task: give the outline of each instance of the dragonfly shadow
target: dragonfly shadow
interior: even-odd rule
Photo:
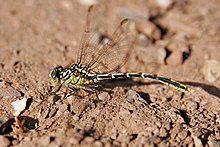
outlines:
[[[125,79],[117,80],[119,79],[114,79],[112,80],[107,80],[103,82],[100,83],[101,88],[102,90],[107,88],[112,89],[116,87],[131,87],[139,85],[149,85],[153,83],[139,82],[141,81],[135,81],[131,79]]]
[[[150,99],[150,95],[144,92],[141,92],[139,91],[137,92],[144,101],[148,103],[148,104],[153,103]]]
[[[218,87],[211,85],[203,83],[195,82],[182,82],[185,84],[190,85],[195,87],[199,87],[206,91],[208,93],[219,98],[220,98],[220,89]]]
[[[27,116],[20,116],[18,117],[19,121],[25,120],[23,121],[25,121],[22,127],[26,129],[23,131],[27,131],[30,130],[35,129],[36,124],[38,124],[38,120],[34,118]],[[12,118],[8,120],[2,124],[1,123],[0,130],[0,135],[8,134],[9,133],[13,131],[12,126],[15,122],[15,120],[16,119]]]
[[[159,84],[163,84],[160,82],[154,81],[150,82],[146,82],[134,81],[131,79],[124,79],[120,80],[110,80],[102,84],[102,86],[104,86],[106,88],[123,87],[129,87],[141,85],[146,85]],[[181,83],[192,86],[193,87],[199,87],[206,91],[208,93],[219,98],[220,98],[220,89],[218,87],[211,85],[203,83],[195,82],[191,82],[185,81],[187,82],[181,82]]]

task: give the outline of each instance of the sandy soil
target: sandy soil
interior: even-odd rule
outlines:
[[[185,0],[181,1],[169,0],[164,4],[159,1],[148,0],[148,2],[140,0],[134,1],[117,1],[103,2],[107,7],[103,13],[99,12],[97,18],[104,21],[98,21],[94,18],[94,23],[101,22],[100,27],[110,32],[114,30],[122,18],[128,17],[133,19],[136,28],[131,28],[136,34],[138,39],[135,43],[131,57],[121,71],[156,73],[177,79],[192,88],[194,92],[185,94],[158,82],[141,79],[110,81],[108,87],[111,93],[101,91],[98,95],[98,102],[95,94],[86,94],[80,91],[81,98],[75,95],[66,98],[61,95],[50,95],[54,87],[48,77],[49,71],[58,65],[67,66],[76,61],[76,54],[82,34],[85,28],[85,23],[88,5],[81,1],[59,0],[54,1],[48,0],[37,1],[33,0],[24,1],[0,0],[0,131],[0,146],[124,146],[212,146],[220,146],[220,88],[220,59],[220,32],[220,0]],[[22,123],[15,122],[14,110],[11,103],[22,98],[28,98],[25,110],[17,117]],[[66,91],[65,87],[59,91]]]

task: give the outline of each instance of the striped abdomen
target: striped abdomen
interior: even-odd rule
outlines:
[[[185,92],[191,92],[192,90],[192,89],[183,84],[181,84],[181,83],[169,78],[162,76],[154,74],[142,73],[115,73],[113,74],[98,74],[92,77],[92,78],[97,80],[100,81],[110,79],[118,79],[129,78],[133,78],[137,77],[153,79],[158,81],[162,83],[177,89],[182,91]]]

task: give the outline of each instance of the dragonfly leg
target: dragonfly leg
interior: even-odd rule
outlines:
[[[78,89],[77,88],[70,85],[68,85],[69,90],[70,88],[70,93],[69,93],[65,96],[68,97],[72,95],[77,93]]]

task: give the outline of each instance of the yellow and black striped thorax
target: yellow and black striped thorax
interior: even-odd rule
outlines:
[[[91,78],[94,77],[96,74],[91,73],[91,71],[87,66],[78,64],[74,64],[68,68],[64,69],[61,74],[60,79],[61,79],[61,83],[64,84],[69,85],[67,84],[76,85],[85,85],[97,82],[96,78]]]

